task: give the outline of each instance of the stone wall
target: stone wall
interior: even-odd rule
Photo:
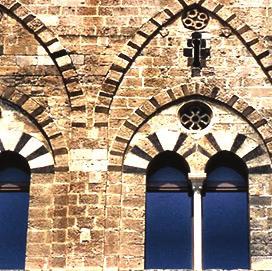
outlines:
[[[236,153],[243,157],[259,145],[265,151],[260,155],[255,153],[248,163],[248,168],[259,168],[250,177],[251,256],[252,270],[272,270],[272,201],[271,162],[270,153],[272,149],[271,123],[272,93],[272,35],[271,30],[272,2],[268,0],[257,1],[235,0],[231,1],[151,0],[1,0],[0,5],[0,93],[1,99],[0,138],[6,137],[7,146],[13,146],[20,141],[23,132],[41,142],[54,162],[54,171],[32,171],[26,265],[26,270],[66,270],[119,271],[144,269],[145,169],[149,162],[130,153],[137,146],[153,157],[159,152],[147,138],[154,133],[158,136],[163,147],[169,134],[181,132],[189,136],[179,150],[182,155],[195,144],[206,148],[206,152],[214,154],[217,150],[209,135],[213,135],[221,149],[230,150],[239,133],[247,137],[246,142]],[[184,27],[181,18],[188,6],[196,3],[211,17],[205,30],[211,53],[199,77],[192,77],[188,58],[182,54],[193,31]],[[211,128],[194,137],[182,129],[176,113],[178,106],[191,99],[199,99],[210,104],[216,115]],[[209,158],[197,151],[187,158],[191,166],[199,170],[197,161],[203,161],[203,166]],[[222,140],[221,134],[228,132],[228,140]],[[143,170],[129,171],[130,165]],[[49,166],[42,159],[41,167]]]

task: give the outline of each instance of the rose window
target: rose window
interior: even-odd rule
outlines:
[[[181,122],[184,127],[189,130],[202,130],[206,128],[210,123],[212,116],[212,112],[209,106],[204,103],[200,102],[190,102],[185,104],[184,104],[179,111],[179,114]]]

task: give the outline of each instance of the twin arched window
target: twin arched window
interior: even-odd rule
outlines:
[[[27,224],[28,218],[29,195],[30,173],[30,169],[27,160],[16,152],[9,151],[5,151],[0,154],[0,235],[0,269],[24,269],[25,265],[26,243]]]
[[[146,225],[145,268],[166,268],[170,269],[181,268],[193,268],[193,243],[192,218],[193,214],[192,207],[192,188],[188,179],[189,167],[185,160],[175,152],[166,151],[155,157],[149,165],[147,173]],[[203,214],[202,225],[203,251],[202,260],[204,269],[222,268],[221,269],[249,268],[248,184],[247,167],[241,159],[232,153],[224,151],[217,154],[210,159],[206,167],[207,177],[202,192]],[[1,224],[0,231],[0,269],[23,269],[25,265],[26,240],[29,198],[30,170],[27,160],[16,152],[5,151],[0,154],[0,220]]]
[[[192,242],[193,206],[191,185],[188,179],[189,166],[183,158],[174,152],[166,151],[155,157],[149,165],[147,172],[146,219],[145,268],[177,269],[178,268],[191,269],[193,265],[193,246],[198,246]],[[211,158],[206,167],[207,176],[202,192],[202,231],[203,247],[202,260],[204,269],[220,269],[249,268],[249,237],[248,214],[248,183],[247,168],[243,161],[233,153],[222,151]]]

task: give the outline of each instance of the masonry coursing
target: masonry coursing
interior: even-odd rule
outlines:
[[[272,83],[271,28],[272,2],[268,0],[258,1],[232,0],[181,1],[155,0],[142,1],[122,0],[26,0],[21,1],[1,0],[0,5],[2,15],[0,21],[0,62],[1,130],[26,133],[42,142],[54,160],[54,172],[32,173],[31,184],[26,266],[26,270],[72,270],[113,271],[144,270],[145,176],[145,172],[126,172],[126,166],[136,165],[126,159],[135,145],[153,157],[159,152],[147,138],[154,133],[159,135],[165,125],[165,136],[170,132],[184,133],[177,116],[177,107],[190,99],[199,99],[210,104],[216,117],[213,126],[195,138],[190,134],[180,149],[182,155],[195,144],[199,144],[210,154],[217,152],[209,134],[213,135],[221,149],[229,148],[238,142],[237,134],[242,134],[248,139],[237,151],[242,157],[258,146],[264,150],[263,155],[254,154],[248,163],[249,168],[272,164],[270,154],[272,146],[271,125]],[[249,177],[250,187],[251,264],[253,270],[272,270],[272,242],[271,238],[272,218],[272,194],[271,171],[261,168]],[[208,25],[203,31],[208,32],[211,55],[200,77],[192,77],[188,59],[182,55],[192,32],[184,27],[180,18],[184,9],[197,1],[211,17]],[[197,152],[187,159],[194,169],[206,162],[209,157]],[[229,133],[230,141],[219,140],[221,131]]]

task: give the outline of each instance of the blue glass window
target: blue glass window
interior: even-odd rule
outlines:
[[[189,186],[187,176],[189,171],[189,167],[184,159],[174,152],[167,151],[160,154],[153,159],[150,164],[147,171],[147,185],[146,208],[146,232],[145,255],[145,269],[192,268],[192,236],[191,209],[192,201],[188,194],[189,190]]]
[[[0,230],[0,269],[24,269],[25,265],[26,243],[26,239],[28,215],[29,197],[30,169],[27,160],[16,152],[7,151],[0,153],[0,221],[1,225]]]
[[[204,269],[249,269],[249,238],[248,195],[247,168],[243,161],[237,156],[229,152],[223,151],[211,158],[207,165],[207,180],[205,186],[205,192],[203,198],[203,261]]]

